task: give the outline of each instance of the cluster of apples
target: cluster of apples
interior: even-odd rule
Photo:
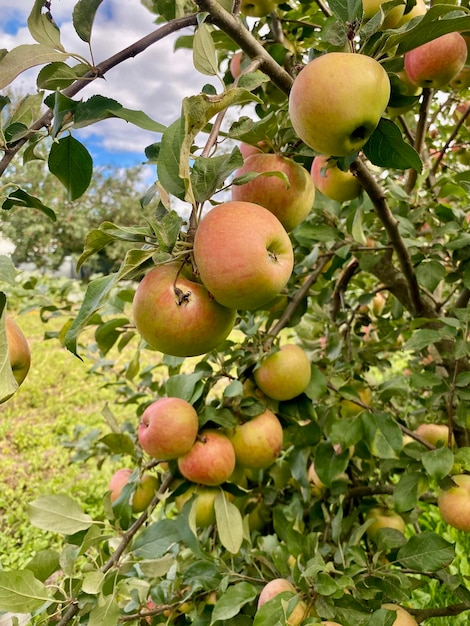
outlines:
[[[8,313],[5,317],[6,339],[8,351],[8,356],[13,376],[18,386],[23,383],[29,371],[31,362],[31,354],[28,342],[22,330],[13,318]],[[11,395],[2,400],[3,402],[9,399]]]
[[[177,397],[162,397],[153,402],[144,409],[138,429],[138,440],[142,450],[151,458],[162,462],[176,461],[179,473],[195,486],[176,502],[180,509],[193,492],[198,498],[196,521],[199,526],[206,526],[214,522],[214,501],[219,489],[213,489],[228,481],[235,482],[247,470],[262,470],[271,466],[276,460],[283,447],[283,428],[276,414],[267,408],[259,414],[230,428],[200,428],[197,412],[191,404]],[[278,350],[270,352],[254,371],[254,381],[261,392],[273,400],[289,400],[303,393],[310,382],[311,368],[308,356],[301,347],[294,344],[286,344]],[[130,501],[134,512],[139,512],[148,506],[158,488],[158,479],[149,475],[143,475]],[[131,477],[132,471],[126,468],[114,473],[109,485],[112,503],[118,498]]]
[[[277,578],[268,582],[263,588],[258,598],[258,609],[271,600],[280,594],[289,594],[293,597],[298,596],[298,601],[293,604],[293,608],[286,615],[286,622],[287,626],[299,626],[310,613],[315,614],[314,610],[311,612],[304,600],[300,599],[300,594],[292,583],[287,578]],[[417,622],[408,611],[399,605],[388,603],[384,603],[381,608],[396,612],[396,617],[394,622],[394,626],[417,626]],[[341,626],[343,625],[335,621],[326,620],[320,623],[324,626]],[[289,611],[290,601],[286,608]]]

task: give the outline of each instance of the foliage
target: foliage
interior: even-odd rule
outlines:
[[[192,47],[195,70],[222,78],[220,94],[211,86],[182,102],[181,116],[166,129],[143,113],[97,95],[87,100],[73,99],[87,81],[107,71],[109,62],[92,67],[62,48],[59,31],[36,0],[28,25],[36,43],[9,50],[0,62],[0,84],[8,85],[19,72],[42,63],[47,65],[38,73],[38,87],[46,91],[49,110],[37,121],[38,96],[27,96],[20,108],[8,113],[3,128],[5,168],[22,147],[30,159],[46,127],[53,139],[47,164],[74,201],[83,194],[93,177],[89,156],[74,131],[113,115],[161,133],[161,141],[147,148],[146,157],[157,166],[157,180],[142,201],[159,203],[152,217],[130,224],[106,221],[89,229],[79,265],[120,242],[132,244],[117,270],[91,281],[76,316],[68,305],[43,305],[42,315],[66,316],[57,337],[79,357],[93,344],[96,372],[106,373],[112,351],[134,350],[109,387],[134,418],[123,425],[111,420],[108,436],[75,442],[84,457],[120,455],[124,464],[155,473],[162,484],[147,511],[135,517],[128,502],[136,481],[132,481],[112,506],[105,493],[103,511],[95,515],[65,493],[40,496],[28,505],[32,525],[64,538],[61,556],[42,551],[22,570],[0,572],[0,609],[8,613],[27,612],[34,623],[114,624],[133,623],[256,626],[288,623],[286,617],[301,597],[308,605],[304,626],[329,618],[347,626],[391,626],[394,614],[380,608],[386,601],[405,605],[418,621],[464,613],[470,609],[470,592],[464,568],[457,568],[460,543],[435,524],[437,492],[449,486],[452,474],[470,471],[468,334],[470,286],[468,275],[468,174],[461,157],[468,140],[468,103],[456,87],[411,98],[392,91],[391,108],[411,106],[397,119],[389,108],[361,153],[338,161],[353,172],[364,188],[359,198],[341,205],[317,194],[312,213],[290,235],[296,259],[291,279],[278,300],[264,310],[238,311],[236,329],[217,350],[192,360],[152,354],[136,332],[130,310],[136,279],[153,264],[190,258],[195,231],[207,205],[221,200],[242,160],[240,149],[225,150],[224,139],[259,144],[292,157],[309,169],[315,152],[298,140],[289,121],[286,98],[299,65],[323,51],[350,50],[377,58],[392,77],[403,69],[403,54],[445,33],[470,30],[470,14],[462,3],[430,6],[425,14],[392,29],[383,28],[385,14],[398,3],[386,3],[373,19],[364,21],[361,1],[285,2],[260,20],[247,20],[213,0],[190,3],[147,2],[160,25],[145,45],[155,44],[170,32],[192,25],[194,35],[181,38],[178,45]],[[137,421],[146,406],[158,396],[175,396],[189,401],[198,411],[200,426],[226,431],[270,408],[279,416],[285,437],[282,451],[272,467],[237,474],[217,489],[214,523],[204,529],[196,525],[197,498],[178,506],[178,499],[189,487],[175,464],[146,458],[137,442]],[[246,388],[262,355],[290,339],[303,345],[312,363],[312,379],[302,395],[277,403]],[[368,534],[367,512],[378,505],[397,511],[407,523],[405,533],[383,528],[374,540]],[[79,0],[72,17],[77,34],[89,43],[99,1]],[[256,600],[264,583],[279,576],[291,579],[299,594],[282,594],[257,611]],[[449,424],[453,434],[447,445],[435,447],[413,431],[423,421]],[[3,207],[16,211],[20,204],[45,210],[25,189],[16,188],[3,199]],[[233,81],[226,63],[239,47],[249,58],[240,77]],[[15,291],[11,268],[4,263],[5,292]],[[236,122],[224,125],[226,110],[241,112]],[[181,217],[176,200],[185,203],[189,219]],[[113,58],[113,63],[125,60],[128,50]]]

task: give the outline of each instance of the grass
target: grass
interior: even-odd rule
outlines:
[[[43,341],[44,332],[50,325],[44,326],[36,311],[16,317],[31,346],[32,366],[28,376],[21,388],[8,402],[0,406],[0,462],[2,487],[0,491],[0,567],[17,569],[22,567],[41,549],[60,546],[60,537],[39,530],[30,525],[27,515],[27,504],[39,496],[54,493],[66,493],[75,499],[93,516],[102,514],[102,500],[109,479],[115,468],[115,462],[111,459],[99,470],[95,461],[71,463],[72,452],[63,445],[72,439],[76,426],[83,426],[86,431],[95,428],[107,433],[102,411],[107,402],[115,415],[122,414],[124,408],[114,406],[115,394],[112,389],[103,388],[101,377],[89,375],[90,364],[81,361],[61,347],[57,340]]]

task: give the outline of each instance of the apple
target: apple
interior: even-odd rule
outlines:
[[[289,182],[275,176],[260,176],[243,185],[232,185],[232,200],[237,201],[251,202],[265,207],[276,216],[288,232],[292,230],[306,218],[313,206],[315,195],[315,188],[312,180],[305,168],[291,159],[272,153],[261,153],[252,155],[245,159],[244,165],[235,173],[236,177],[252,172],[260,173],[273,172],[281,172],[286,175]]]
[[[341,415],[344,417],[352,417],[357,415],[366,409],[352,400],[342,399],[340,403],[341,411]],[[371,406],[372,396],[371,390],[368,387],[364,387],[357,390],[360,400],[364,405]]]
[[[404,12],[405,4],[396,6],[389,10],[385,16],[382,26],[383,29],[395,28],[402,17]],[[363,0],[363,6],[364,20],[367,21],[371,19],[381,8],[381,6],[388,0]]]
[[[254,145],[249,144],[243,142],[239,144],[239,148],[242,155],[245,160],[250,156],[257,154],[261,154],[265,152],[269,147],[266,142],[261,141]]]
[[[236,315],[235,311],[226,308],[214,300],[203,285],[192,281],[179,272],[181,266],[177,263],[170,263],[153,268],[143,279],[138,286],[133,300],[133,318],[138,331],[146,342],[154,349],[170,355],[184,357],[205,354],[220,345],[232,330]]]
[[[424,0],[416,0],[416,3],[412,9],[401,17],[395,27],[400,27],[414,18],[424,15],[427,11],[427,7]]]
[[[277,218],[265,208],[253,203],[231,201],[219,205],[211,209],[202,219],[197,228],[194,241],[194,257],[202,282],[219,304],[232,309],[256,309],[270,301],[285,287],[292,273],[294,261],[293,248],[287,232]]]
[[[379,317],[382,313],[386,303],[386,299],[382,292],[377,292],[373,297],[371,303],[371,310],[375,317]]]
[[[367,512],[366,520],[373,519],[375,520],[373,524],[367,528],[367,535],[372,541],[376,541],[380,529],[387,528],[395,529],[403,533],[404,533],[406,525],[402,517],[394,511],[378,507],[374,507]]]
[[[198,438],[190,450],[184,455],[178,458],[178,468],[182,475],[189,481],[209,486],[217,486],[228,480],[234,471],[236,462],[235,452],[232,444],[229,438],[220,431],[209,429],[202,430]]]
[[[241,0],[240,9],[241,13],[249,17],[253,17],[258,18],[267,16],[270,13],[275,10],[275,3],[271,0]]]
[[[306,353],[299,345],[289,343],[281,346],[279,350],[269,353],[255,370],[253,374],[256,385],[265,395],[275,400],[282,401],[290,400],[304,392],[308,386],[311,378],[311,368],[310,361]]]
[[[296,595],[297,591],[293,584],[286,579],[282,578],[278,578],[272,580],[265,585],[262,590],[258,599],[258,609],[277,595],[287,591]],[[307,605],[301,599],[290,614],[286,618],[286,626],[299,626],[306,616],[307,610]]]
[[[455,89],[459,91],[464,90],[470,88],[470,66],[464,66],[455,78],[450,81],[449,86],[453,89]]]
[[[314,463],[312,462],[309,467],[307,472],[309,482],[311,486],[310,491],[311,489],[311,494],[315,497],[319,498],[323,498],[326,492],[326,487],[319,477],[315,469]]]
[[[418,624],[414,618],[412,617],[410,613],[400,606],[390,603],[384,603],[381,608],[396,611],[397,615],[395,620],[392,626],[418,626]]]
[[[442,517],[448,524],[459,530],[466,532],[470,532],[470,475],[467,474],[453,475],[452,479],[456,484],[448,489],[442,490],[438,496],[438,507]]]
[[[404,69],[395,73],[390,75],[391,89],[391,96],[386,112],[390,117],[395,117],[404,113],[410,110],[415,106],[419,99],[418,97],[422,92],[422,88],[414,84],[409,78]]]
[[[464,38],[457,32],[452,32],[441,36],[411,50],[404,55],[405,70],[410,80],[418,86],[432,88],[441,88],[447,85],[458,75],[464,66],[467,55],[467,46]]]
[[[263,413],[242,424],[236,426],[228,432],[229,437],[234,449],[237,464],[248,469],[265,469],[273,464],[279,455],[283,444],[283,431],[282,426],[277,416],[267,408]]]
[[[208,487],[200,485],[194,485],[182,494],[174,499],[179,512],[181,511],[185,503],[195,494],[196,500],[196,511],[195,516],[196,526],[203,528],[213,525],[216,522],[214,505],[216,496],[220,491],[220,489],[216,487]]]
[[[292,124],[299,137],[310,147],[322,154],[336,156],[345,156],[352,155],[363,147],[376,127],[387,106],[390,95],[390,82],[386,72],[380,63],[368,56],[356,53],[331,52],[318,57],[306,65],[295,78],[289,97],[289,112]]]
[[[142,512],[147,508],[154,497],[159,487],[159,482],[157,478],[150,474],[143,474],[131,498],[131,504],[133,512]],[[126,468],[121,468],[114,473],[109,482],[110,498],[111,502],[115,502],[121,494],[123,489],[128,483],[133,470]]]
[[[323,155],[319,155],[313,159],[311,167],[311,176],[315,186],[323,195],[338,202],[343,202],[354,199],[360,194],[361,186],[356,177],[349,171],[343,171],[338,167],[336,162],[333,158]]]
[[[8,355],[12,372],[17,384],[21,385],[24,381],[29,371],[31,362],[31,355],[29,346],[25,336],[17,323],[10,315],[5,315],[6,338],[8,349]]]
[[[449,427],[444,424],[439,424],[423,423],[418,426],[415,432],[423,439],[429,443],[437,447],[448,445],[449,437]]]
[[[232,76],[235,81],[240,75],[242,70],[241,63],[242,63],[243,51],[239,50],[232,57],[229,64],[229,69]]]
[[[191,404],[184,400],[176,397],[162,397],[147,406],[142,415],[138,430],[138,440],[143,450],[153,458],[165,461],[174,459],[187,453],[194,444],[198,433],[199,425],[197,412]]]

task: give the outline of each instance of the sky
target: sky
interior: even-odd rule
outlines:
[[[173,50],[177,37],[192,31],[181,31],[175,35],[165,38],[134,58],[126,61],[107,73],[104,80],[96,80],[79,93],[76,98],[86,99],[97,93],[116,100],[129,109],[143,110],[156,121],[168,125],[179,117],[182,99],[200,92],[204,84],[211,82],[210,78],[195,71],[192,62],[191,52],[185,49]],[[95,62],[99,63],[157,28],[153,21],[155,17],[137,0],[103,0],[96,14],[91,43]],[[145,159],[144,148],[159,139],[159,135],[138,128],[121,120],[111,119],[77,131],[73,131],[74,136],[86,146],[93,158],[95,165],[111,165],[125,167],[142,163]],[[0,47],[9,50],[18,45],[35,43],[25,25],[34,0],[0,0]],[[72,23],[72,12],[76,0],[51,0],[51,12],[61,31],[61,42],[65,49],[90,58],[89,48],[75,33]],[[35,80],[40,67],[36,67],[20,75],[12,85],[17,93],[36,93]]]

